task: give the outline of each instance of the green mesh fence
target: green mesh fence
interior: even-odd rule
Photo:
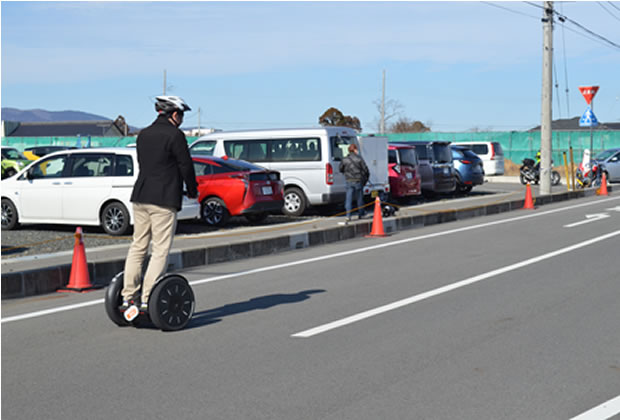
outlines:
[[[455,143],[477,141],[495,141],[501,143],[506,158],[518,164],[526,157],[533,158],[540,147],[540,132],[427,132],[425,133],[394,133],[386,134],[390,142],[429,141],[436,140],[449,141]],[[87,147],[123,147],[135,143],[137,137],[92,137],[2,137],[2,145],[15,147],[21,151],[29,147],[44,145],[57,145]],[[570,147],[573,147],[574,162],[580,162],[584,149],[590,148],[591,134],[587,129],[582,131],[553,131],[552,136],[553,161],[560,166],[563,162],[562,152],[568,152]],[[603,150],[615,147],[620,147],[620,131],[607,131],[597,130],[592,132],[592,142],[594,155]],[[190,144],[199,137],[188,136],[187,139]]]
[[[118,137],[103,137],[87,136],[85,137],[2,137],[2,145],[14,147],[23,152],[27,148],[36,146],[51,145],[76,146],[80,148],[95,147],[124,147],[136,143],[136,136]],[[199,137],[196,136],[187,136],[188,143],[191,143]]]
[[[515,163],[519,163],[525,158],[534,158],[540,147],[540,132],[479,132],[475,133],[465,132],[451,133],[427,132],[425,133],[394,133],[386,134],[390,142],[431,141],[449,141],[454,143],[478,141],[494,141],[500,143],[504,152],[505,159],[509,159]],[[591,135],[590,131],[552,131],[552,158],[555,164],[559,165],[563,164],[563,152],[567,152],[567,158],[569,158],[569,148],[572,147],[575,162],[580,162],[583,154],[583,149],[590,149]],[[620,147],[620,131],[592,131],[592,143],[593,155],[609,148]]]

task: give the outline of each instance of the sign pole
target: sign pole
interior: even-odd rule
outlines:
[[[590,125],[590,152],[591,156],[594,156],[593,147],[593,125]],[[593,99],[595,98],[592,98],[590,105],[592,112],[593,116],[594,115],[593,110]]]

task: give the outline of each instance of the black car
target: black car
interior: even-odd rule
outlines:
[[[413,142],[402,142],[401,144],[411,145],[415,147],[418,158],[421,176],[422,180],[421,185],[423,195],[432,195],[438,193],[449,193],[454,191],[456,187],[455,175],[454,170],[452,155],[449,141],[415,141]]]

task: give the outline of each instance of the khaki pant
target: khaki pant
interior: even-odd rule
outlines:
[[[141,301],[146,303],[155,282],[166,271],[168,255],[173,242],[176,225],[177,214],[176,209],[147,204],[133,203],[134,223],[133,241],[128,252],[124,272],[124,286],[122,294],[124,300],[136,299],[142,284]],[[151,255],[147,270],[142,281],[142,266],[150,244],[152,244]]]

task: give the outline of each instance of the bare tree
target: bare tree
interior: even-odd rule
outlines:
[[[386,127],[389,126],[389,121],[395,117],[400,116],[404,107],[399,101],[393,99],[389,99],[385,102],[384,115],[384,122]],[[379,112],[379,117],[373,120],[373,124],[375,124],[376,131],[379,132],[381,131],[381,99],[378,99],[372,102],[377,108],[378,114]]]

